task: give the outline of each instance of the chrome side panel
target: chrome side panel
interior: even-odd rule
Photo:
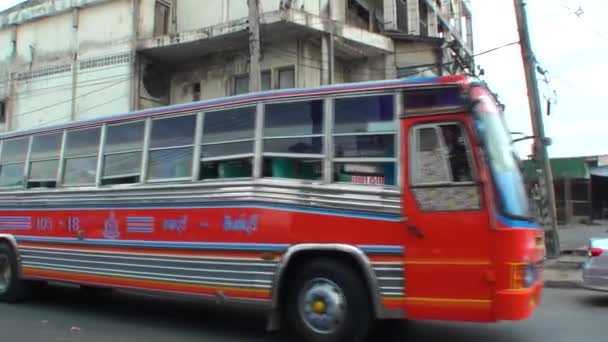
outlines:
[[[184,284],[234,287],[270,290],[277,262],[252,259],[221,258],[151,255],[142,254],[111,252],[102,252],[40,247],[21,247],[22,266],[45,270],[84,273],[93,275],[117,277],[155,281],[165,281]]]
[[[277,330],[280,326],[280,321],[279,317],[280,309],[281,283],[284,279],[284,275],[293,257],[300,253],[310,251],[338,252],[346,254],[354,258],[359,266],[363,274],[369,289],[374,311],[375,318],[400,318],[404,317],[403,312],[395,312],[386,310],[383,305],[382,300],[383,292],[396,292],[392,288],[400,287],[400,291],[403,292],[403,267],[401,267],[401,278],[397,277],[382,279],[382,288],[378,280],[377,274],[372,264],[364,252],[360,249],[354,246],[345,244],[299,244],[291,246],[283,256],[278,265],[278,268],[273,280],[272,293],[271,311],[269,315],[268,326],[268,330]],[[395,265],[388,272],[393,272],[393,276],[396,269]]]
[[[179,184],[131,185],[102,188],[72,188],[58,189],[16,190],[0,192],[0,207],[8,207],[12,209],[36,210],[36,206],[64,206],[69,208],[111,204],[126,206],[133,203],[178,203],[182,202],[193,203],[236,202],[253,201],[296,205],[353,211],[354,210],[401,215],[402,202],[399,189],[380,188],[335,184],[317,184],[309,182],[299,182],[270,179],[259,179],[209,183],[205,182]]]
[[[401,297],[405,295],[405,289],[404,264],[401,262],[375,262],[371,264],[378,283],[380,294],[383,297],[390,297],[392,296]]]

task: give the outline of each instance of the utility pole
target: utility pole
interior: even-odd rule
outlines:
[[[249,84],[249,88],[250,92],[256,92],[261,90],[260,50],[261,50],[260,37],[260,23],[259,0],[248,0],[249,14],[249,33],[250,61]]]
[[[534,154],[536,163],[540,168],[540,173],[538,178],[541,196],[541,203],[548,206],[550,230],[545,230],[547,254],[552,257],[556,257],[560,255],[560,246],[557,225],[557,218],[555,204],[555,198],[552,173],[549,159],[547,151],[547,141],[544,130],[540,100],[536,75],[536,61],[531,46],[524,0],[514,0],[514,4],[520,41],[521,52],[522,56],[527,87],[529,105],[534,138]]]

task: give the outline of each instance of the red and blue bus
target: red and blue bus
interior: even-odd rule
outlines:
[[[488,322],[527,319],[539,303],[542,289],[541,269],[544,252],[543,232],[531,217],[522,178],[503,115],[489,89],[464,75],[332,85],[316,88],[271,91],[169,106],[3,134],[0,139],[0,301],[22,300],[33,284],[48,281],[66,282],[90,288],[118,288],[195,296],[231,305],[253,305],[267,310],[269,329],[285,327],[309,341],[353,341],[363,338],[377,319],[427,319]]]

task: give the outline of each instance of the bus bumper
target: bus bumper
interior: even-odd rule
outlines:
[[[522,320],[530,317],[534,310],[540,303],[542,295],[543,283],[542,281],[537,281],[532,287],[524,289],[510,289],[498,292],[496,297],[495,306],[495,314],[497,320]]]

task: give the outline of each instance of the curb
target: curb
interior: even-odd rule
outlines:
[[[560,280],[544,280],[544,287],[547,288],[569,289],[578,289],[582,288],[581,283],[580,281]]]

